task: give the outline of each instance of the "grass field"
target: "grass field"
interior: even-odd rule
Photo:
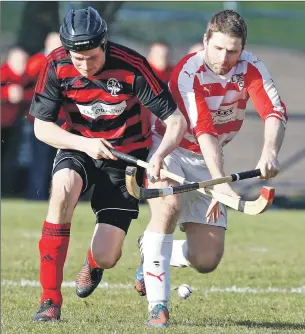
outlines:
[[[186,300],[180,300],[174,290],[170,304],[171,318],[171,326],[163,332],[170,333],[204,333],[208,334],[225,333],[305,333],[305,271],[304,248],[305,224],[304,211],[270,211],[258,217],[251,217],[230,210],[230,224],[227,234],[225,255],[218,269],[213,273],[206,275],[197,274],[194,270],[173,268],[171,282],[173,287],[186,282],[195,289],[191,297]],[[142,206],[140,218],[133,223],[125,242],[123,257],[116,267],[105,273],[102,288],[96,290],[94,294],[85,300],[80,299],[75,295],[74,288],[69,287],[63,288],[64,302],[62,310],[62,321],[58,323],[38,324],[32,322],[30,318],[38,306],[41,288],[26,285],[37,283],[39,262],[37,244],[46,210],[46,203],[39,203],[2,200],[2,295],[2,333],[22,334],[35,333],[136,333],[153,333],[158,331],[145,328],[144,324],[146,317],[146,299],[138,296],[133,289],[133,276],[139,260],[136,244],[136,238],[145,228],[148,218],[147,206]],[[94,217],[88,203],[80,203],[76,210],[72,228],[72,236],[65,269],[65,282],[73,282],[83,262],[93,228]],[[177,237],[185,237],[181,232],[177,232]]]

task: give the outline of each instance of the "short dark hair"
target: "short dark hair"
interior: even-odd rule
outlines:
[[[223,10],[213,15],[213,16],[207,26],[206,35],[208,42],[214,32],[220,32],[229,36],[241,38],[242,42],[242,47],[244,48],[247,38],[247,26],[244,20],[241,15],[236,12],[232,10]]]

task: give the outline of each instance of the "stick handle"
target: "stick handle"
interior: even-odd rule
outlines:
[[[213,179],[199,182],[195,182],[187,184],[185,183],[181,185],[164,188],[156,189],[146,189],[142,188],[142,199],[147,199],[151,198],[167,196],[180,193],[187,192],[195,190],[229,182],[233,182],[239,180],[250,178],[261,175],[260,169],[256,170],[252,170],[244,172],[238,173],[233,174],[229,176]],[[137,167],[132,167],[135,168]]]
[[[243,200],[231,197],[225,194],[218,193],[211,189],[207,188],[200,188],[202,189],[197,189],[197,191],[209,197],[217,200],[225,205],[234,209],[238,211],[243,212],[247,214],[254,215],[261,213],[268,209],[271,204],[274,197],[274,189],[270,188],[268,198],[268,206],[264,205],[265,194],[263,194],[263,191],[269,190],[267,188],[262,190],[262,194],[257,201],[243,201]],[[129,163],[132,163],[146,169],[149,164],[129,155],[112,149],[110,149],[113,155]],[[189,184],[192,182],[189,182],[183,178],[168,171],[162,169],[161,174],[181,184]],[[251,177],[260,176],[260,171],[256,170],[255,172],[256,174]],[[238,173],[244,179],[244,173],[249,176],[248,172]],[[232,180],[236,177],[231,175]],[[236,181],[237,179],[233,180]]]
[[[255,170],[251,170],[238,173],[231,174],[231,178],[232,178],[231,182],[236,182],[234,181],[242,180],[250,178],[252,178],[256,177],[261,176],[261,170],[259,169],[253,169]]]
[[[130,163],[146,168],[138,163],[138,161],[142,161],[137,159],[137,158],[125,153],[109,148],[109,151],[116,157],[128,163]],[[144,160],[143,163],[145,164]]]
[[[231,174],[232,175],[210,180],[199,182],[199,188],[202,188],[228,182],[234,182],[240,180],[261,176],[261,172],[259,168],[254,170],[251,170],[243,172]],[[147,169],[148,163],[130,155],[125,153],[123,153],[113,149],[109,149],[113,155],[122,160],[128,163],[132,163],[133,164],[141,167]],[[188,181],[184,178],[161,168],[160,172],[163,176],[167,177],[181,184],[188,184],[193,183]]]
[[[229,176],[222,177],[204,181],[198,182],[199,184],[199,188],[201,188],[213,186],[219,184],[233,182],[250,178],[261,176],[261,172],[260,169],[254,169],[256,170],[251,170],[232,174]]]
[[[148,163],[130,155],[125,153],[123,153],[113,149],[109,149],[114,156],[128,163],[132,163],[133,164],[141,167],[147,169],[148,165]],[[161,168],[160,172],[163,176],[167,177],[177,182],[183,184],[185,184],[192,183],[187,181],[186,182],[185,178],[181,177],[166,170],[162,169]]]

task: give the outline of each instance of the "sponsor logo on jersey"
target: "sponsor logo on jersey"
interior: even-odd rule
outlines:
[[[118,96],[118,94],[122,89],[123,88],[119,81],[115,78],[109,78],[107,82],[107,88],[111,95],[114,96]]]
[[[187,72],[189,71],[185,71],[183,72],[189,76],[190,79],[191,77],[191,76],[195,75],[192,73]]]
[[[215,124],[222,124],[235,120],[236,113],[234,111],[234,107],[231,107],[227,109],[219,109],[214,113],[212,115],[214,125]]]
[[[203,91],[206,91],[209,96],[210,94],[210,87],[208,87],[204,86],[203,89]]]
[[[122,101],[121,103],[117,104],[109,105],[99,102],[97,102],[89,106],[86,106],[77,104],[77,106],[81,114],[82,114],[93,119],[97,119],[101,116],[117,116],[123,113],[127,106],[127,105],[126,101]]]
[[[216,113],[216,116],[221,117],[226,117],[232,114],[233,112],[233,107],[230,108],[225,110],[226,109],[218,109]]]
[[[82,81],[80,78],[75,78],[77,79],[73,82],[71,87],[74,88],[82,88],[86,87],[87,83]]]

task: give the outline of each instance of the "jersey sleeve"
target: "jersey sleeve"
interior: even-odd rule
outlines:
[[[181,111],[183,112],[186,117],[190,129],[196,138],[203,134],[210,134],[218,138],[218,133],[214,126],[212,116],[204,96],[202,87],[196,74],[190,73],[183,70],[183,67],[179,67],[174,70],[169,83],[170,90]]]
[[[147,61],[145,61],[139,74],[135,76],[134,84],[133,88],[135,94],[141,103],[156,116],[162,120],[166,119],[177,109],[177,105],[174,100],[166,84],[159,80],[150,67]]]
[[[10,72],[7,64],[3,64],[1,67],[1,78],[0,76],[1,82],[1,102],[7,102],[8,100],[8,91],[10,83],[9,84],[10,79],[9,72]]]
[[[35,88],[35,92],[32,101],[30,109],[30,114],[36,118],[44,121],[55,122],[57,121],[59,112],[62,105],[62,93],[59,80],[56,76],[54,66],[52,62],[48,62],[41,71]]]
[[[265,120],[271,117],[274,117],[278,119],[282,122],[285,127],[288,119],[286,111],[286,106],[282,101],[271,77],[264,64],[259,60],[257,60],[252,62],[248,63],[248,68],[247,72],[245,76],[245,85],[248,93],[254,105],[256,110],[259,114],[263,120]]]

